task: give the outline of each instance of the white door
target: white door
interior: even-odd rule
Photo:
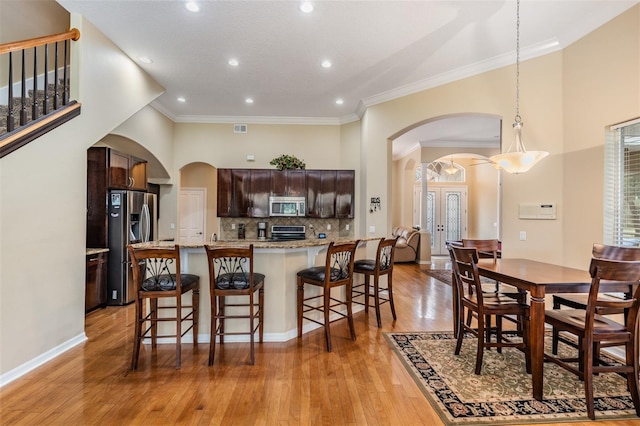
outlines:
[[[179,195],[179,236],[178,240],[180,244],[189,243],[200,244],[204,244],[205,218],[206,194],[206,188],[190,188],[186,189],[181,189]]]
[[[432,255],[447,255],[446,241],[451,240],[460,240],[467,237],[467,186],[443,186],[429,185],[427,189],[427,213],[426,220],[427,228],[431,234],[431,247]]]

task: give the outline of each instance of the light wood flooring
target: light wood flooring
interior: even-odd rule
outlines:
[[[398,319],[393,323],[388,305],[383,305],[383,329],[376,328],[374,312],[355,314],[357,342],[350,341],[346,321],[332,325],[333,353],[326,353],[323,332],[319,329],[288,342],[256,344],[256,365],[248,365],[248,343],[226,343],[218,353],[213,367],[207,367],[208,344],[183,345],[182,369],[174,370],[174,345],[160,345],[156,353],[143,347],[138,372],[129,371],[133,334],[133,306],[101,309],[88,315],[85,322],[88,341],[0,389],[0,424],[5,425],[183,425],[441,425],[441,421],[383,337],[384,331],[452,330],[450,287],[432,279],[421,271],[431,268],[442,268],[448,265],[445,259],[428,265],[398,264],[394,270],[394,292]],[[598,423],[622,425],[640,424],[639,420]]]

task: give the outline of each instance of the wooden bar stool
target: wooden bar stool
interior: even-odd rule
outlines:
[[[215,352],[216,336],[220,338],[220,345],[224,344],[224,335],[248,335],[250,339],[250,364],[254,366],[255,360],[254,342],[256,330],[259,335],[259,341],[263,342],[264,324],[264,285],[265,275],[254,271],[253,244],[246,248],[229,247],[225,248],[212,248],[205,245],[209,268],[211,308],[211,321],[209,366],[213,365]],[[225,319],[249,319],[249,331],[225,332]],[[238,308],[247,307],[249,311],[245,314],[227,314],[226,307]],[[226,298],[232,296],[239,296],[248,297],[248,302],[226,303]]]
[[[356,340],[352,311],[352,293],[355,251],[358,241],[352,243],[336,244],[330,242],[327,252],[325,266],[307,268],[297,273],[297,305],[298,337],[302,338],[302,331],[303,319],[316,323],[324,327],[325,333],[326,347],[328,352],[332,352],[330,324],[338,320],[347,319],[352,340]],[[311,296],[305,298],[305,283],[322,289],[322,294]],[[345,301],[331,296],[331,289],[345,287]],[[308,315],[313,312],[321,312],[323,320]],[[330,313],[336,314],[339,318],[330,319]],[[347,311],[336,309],[341,306]]]
[[[133,271],[133,278],[135,289],[135,308],[136,314],[133,352],[131,366],[132,371],[137,369],[141,343],[144,338],[151,337],[152,348],[157,348],[157,337],[176,337],[176,370],[181,367],[181,339],[189,330],[193,330],[193,336],[194,348],[197,347],[198,337],[199,291],[199,276],[191,274],[180,273],[180,254],[178,244],[171,248],[134,248],[130,244],[127,248]],[[175,334],[158,335],[157,325],[162,322],[175,322]],[[182,300],[183,294],[192,291],[192,305],[185,305]],[[175,304],[159,306],[158,299],[175,298]],[[148,314],[144,314],[144,303],[148,298],[150,309]],[[183,321],[189,321],[191,325],[183,331],[182,326]],[[160,310],[174,313],[167,316],[158,315]],[[144,324],[148,324],[147,328],[143,331]],[[189,311],[184,313],[185,308]]]
[[[386,303],[390,304],[391,312],[394,320],[397,319],[393,297],[393,290],[392,285],[394,256],[397,239],[393,238],[389,239],[381,238],[378,245],[375,259],[362,259],[354,261],[354,272],[360,274],[364,274],[364,283],[353,286],[353,298],[363,296],[364,302],[353,300],[353,302],[364,306],[366,314],[370,306],[375,308],[378,328],[381,328],[381,320],[380,305]],[[386,275],[387,279],[387,287],[380,287],[380,277]],[[373,294],[371,294],[370,279],[373,276]],[[370,305],[370,297],[372,296],[374,300],[373,305]]]

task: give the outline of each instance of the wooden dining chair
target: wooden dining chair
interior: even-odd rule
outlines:
[[[397,319],[393,297],[393,277],[394,255],[397,238],[381,238],[379,241],[375,259],[359,259],[354,262],[354,271],[355,273],[364,275],[364,283],[353,285],[353,303],[364,305],[365,313],[367,313],[370,306],[374,308],[376,313],[377,326],[381,329],[381,316],[380,307],[382,304],[389,303],[393,319]],[[380,277],[386,276],[386,286],[380,286]],[[371,287],[370,282],[373,276],[373,287]],[[373,305],[370,304],[370,298],[373,298]],[[363,301],[357,298],[363,297]]]
[[[347,319],[350,331],[351,339],[355,341],[356,337],[352,311],[352,292],[354,269],[354,259],[358,241],[350,243],[336,244],[332,241],[328,247],[324,266],[313,267],[302,270],[297,273],[297,307],[298,337],[302,338],[303,324],[303,319],[320,325],[324,328],[327,353],[332,351],[330,324],[338,320]],[[332,295],[331,290],[344,286],[345,298],[340,298]],[[320,295],[316,292],[305,294],[305,285],[310,285],[321,290]],[[334,319],[330,318],[331,313],[335,315]]]
[[[640,292],[638,285],[630,299],[620,299],[615,301],[603,300],[599,297],[601,281],[640,283],[640,261],[624,261],[592,258],[589,270],[592,278],[586,309],[546,310],[545,321],[557,330],[574,335],[578,343],[578,367],[574,366],[575,357],[568,358],[545,354],[545,359],[553,362],[579,377],[584,383],[587,412],[590,419],[595,420],[595,406],[593,392],[593,375],[600,373],[617,372],[626,375],[628,387],[637,414],[640,418],[640,399],[638,383],[638,355],[636,331]],[[623,365],[598,363],[594,351],[594,345],[603,342],[614,343],[625,347],[625,360]],[[600,308],[621,310],[626,317],[624,325],[596,312]]]
[[[478,253],[476,247],[456,247],[451,247],[454,258],[453,267],[457,278],[454,283],[458,288],[459,306],[461,310],[458,316],[458,333],[455,354],[459,355],[464,337],[466,331],[477,337],[477,351],[475,369],[475,374],[479,375],[481,371],[484,349],[494,347],[500,349],[504,347],[511,347],[523,350],[525,354],[527,372],[531,369],[530,354],[528,346],[529,322],[529,306],[520,300],[505,296],[499,293],[483,293],[477,265],[478,259]],[[507,315],[512,315],[518,318],[522,325],[522,341],[514,341],[503,338],[500,318]],[[496,316],[496,342],[492,342],[486,328],[486,320],[487,316]],[[477,328],[474,328],[464,320],[464,309],[475,314]]]
[[[248,247],[223,247],[215,248],[205,245],[205,251],[208,259],[209,271],[211,310],[210,347],[208,366],[212,366],[214,362],[216,339],[222,346],[225,335],[249,335],[250,347],[250,364],[255,365],[255,351],[254,344],[256,331],[258,334],[259,342],[263,342],[264,324],[264,287],[265,275],[254,271],[253,244]],[[236,331],[225,330],[225,322],[230,319],[234,320],[243,319],[248,320],[249,326],[246,330]],[[237,301],[228,304],[228,297],[232,297]],[[231,308],[231,312],[226,309]]]
[[[198,336],[199,294],[199,276],[180,272],[180,253],[178,244],[171,248],[136,248],[128,244],[127,248],[132,267],[135,299],[135,313],[134,342],[131,366],[132,371],[137,369],[141,344],[145,338],[151,338],[152,348],[156,348],[158,338],[174,337],[176,344],[176,370],[181,367],[181,339],[188,331],[193,330],[193,344],[197,348]],[[158,335],[158,324],[169,322],[175,323],[175,332]],[[192,292],[191,304],[183,303],[183,297],[187,292]],[[173,303],[163,304],[158,303],[160,299],[173,299]],[[145,314],[145,302],[149,300],[149,312]],[[190,324],[186,329],[181,328],[186,320]],[[161,310],[164,315],[158,315]]]
[[[640,248],[609,245],[594,243],[592,250],[592,257],[613,260],[636,261],[640,261]],[[557,294],[553,296],[553,309],[560,309],[564,306],[573,309],[586,309],[589,295],[587,294]],[[552,333],[552,353],[557,354],[559,341],[560,342],[576,347],[575,342],[570,339],[566,339],[561,335],[557,329],[553,328]],[[621,299],[632,297],[633,288],[630,287],[627,292],[614,294],[602,293],[598,296],[600,300],[604,301],[615,302]],[[612,308],[596,307],[596,313],[602,315],[613,315],[617,314],[621,315],[625,313],[617,308]],[[601,342],[596,345],[595,352],[597,358],[600,352],[601,347],[615,346],[607,342]]]

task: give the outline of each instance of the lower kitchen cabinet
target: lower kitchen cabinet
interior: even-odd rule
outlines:
[[[86,280],[85,303],[85,314],[97,308],[106,306],[107,298],[107,271],[106,269],[108,252],[101,252],[94,254],[87,254],[86,259]]]

